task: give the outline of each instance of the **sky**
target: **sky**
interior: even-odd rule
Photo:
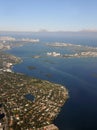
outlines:
[[[97,31],[97,0],[0,0],[0,31],[73,31],[88,30]]]

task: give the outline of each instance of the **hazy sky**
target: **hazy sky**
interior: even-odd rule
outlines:
[[[97,0],[0,0],[0,30],[19,31],[36,31],[41,30],[58,31],[62,30],[65,31],[69,31],[88,30],[97,30]]]

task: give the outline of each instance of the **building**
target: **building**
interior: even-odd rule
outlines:
[[[53,124],[49,124],[51,125],[45,126],[43,130],[59,130],[58,127]]]

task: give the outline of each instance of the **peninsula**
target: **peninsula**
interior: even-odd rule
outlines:
[[[29,77],[23,74],[15,73],[11,70],[12,65],[16,64],[22,61],[21,60],[21,59],[16,57],[12,55],[6,54],[2,51],[6,49],[5,41],[0,47],[2,48],[0,51],[0,114],[2,118],[0,121],[0,128],[6,130],[41,130],[45,129],[50,130],[58,130],[57,126],[53,125],[53,120],[56,118],[60,111],[62,107],[68,98],[68,91],[65,87],[58,84],[51,83],[51,82],[34,78]],[[9,47],[11,47],[10,44]]]

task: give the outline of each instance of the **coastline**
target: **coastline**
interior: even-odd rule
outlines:
[[[2,94],[0,97],[0,101],[1,100],[3,105],[6,112],[6,113],[8,120],[8,126],[9,126],[14,129],[14,123],[15,123],[17,127],[21,128],[19,124],[23,124],[22,128],[23,127],[29,127],[29,125],[25,124],[27,125],[25,126],[24,123],[20,123],[22,119],[20,119],[19,115],[21,114],[20,111],[24,112],[22,110],[18,110],[21,108],[17,108],[18,112],[19,112],[18,117],[14,114],[10,115],[7,113],[10,113],[9,108],[9,107],[13,107],[15,105],[9,105],[9,96],[10,98],[10,103],[12,103],[13,102],[12,98],[14,98],[14,102],[16,104],[19,106],[23,107],[24,107],[24,109],[30,109],[25,107],[24,104],[20,105],[18,105],[18,102],[16,103],[15,100],[17,99],[17,102],[19,98],[22,97],[21,100],[25,100],[26,103],[29,104],[29,101],[27,101],[23,98],[23,95],[27,94],[32,93],[34,96],[35,93],[35,96],[37,100],[33,102],[32,101],[33,108],[29,108],[31,109],[30,112],[31,114],[33,112],[35,108],[38,109],[39,113],[36,114],[35,115],[39,114],[38,115],[38,116],[41,115],[41,116],[38,123],[37,122],[34,118],[34,124],[33,129],[36,128],[42,129],[40,128],[48,126],[47,127],[52,124],[52,122],[59,113],[66,100],[68,99],[68,90],[62,86],[57,84],[51,83],[47,81],[33,78],[30,78],[25,75],[22,75],[18,73],[15,73],[11,71],[7,70],[7,69],[11,69],[12,71],[12,66],[13,68],[14,64],[20,63],[21,60],[16,57],[15,57],[11,55],[7,55],[7,58],[11,59],[11,61],[7,63],[6,62],[6,71],[2,71],[4,72],[0,73],[0,76],[3,82],[4,79],[5,81],[6,82],[8,87],[7,89],[3,91],[5,88],[2,88]],[[6,95],[8,99],[5,103],[4,98],[6,92],[10,90],[13,91],[10,95],[7,93],[9,95]],[[20,88],[20,90],[19,94],[17,91],[16,86],[19,86],[18,91]],[[57,103],[56,104],[55,100],[58,95],[59,95]],[[14,85],[14,84],[12,81],[8,80],[10,78],[15,82],[15,87]],[[24,86],[27,86],[28,88],[25,88],[25,90],[21,91],[24,88]],[[20,84],[19,85],[20,80],[22,80],[24,81]],[[7,84],[13,84],[12,88],[10,85],[9,85]],[[12,60],[14,61],[13,64],[9,64],[13,61]],[[29,83],[27,82],[31,82],[32,83],[28,86]],[[6,85],[2,83],[2,85],[3,87]],[[54,113],[51,112],[53,108],[54,112],[55,111]],[[12,124],[11,120],[13,119],[14,120],[13,122]],[[35,91],[34,94],[33,93],[32,90]],[[20,96],[20,92],[23,94]],[[32,128],[31,124],[30,124],[30,128]],[[33,88],[33,84],[34,84],[34,86],[35,88]],[[16,92],[18,96],[16,97]],[[19,79],[18,78],[19,76],[21,78]],[[5,66],[3,66],[4,68],[5,70]],[[33,82],[31,81],[29,80],[33,80]],[[46,114],[48,115],[50,116],[46,116]],[[48,119],[47,117],[49,117],[49,121]],[[58,129],[56,126],[56,130]],[[11,95],[15,94],[14,96]],[[24,120],[28,120],[28,117],[27,119]],[[38,126],[36,125],[41,124]],[[13,90],[14,88],[15,90],[15,91]],[[22,93],[23,91],[25,92],[23,93]],[[37,101],[39,103],[37,104]],[[12,108],[11,112],[13,110]],[[24,111],[26,112],[28,110]],[[26,113],[22,114],[25,115],[25,114]],[[32,85],[32,88],[30,88],[31,87]],[[41,101],[39,100],[42,99]],[[61,105],[56,105],[59,104]],[[14,122],[15,121],[16,119],[16,122]],[[9,125],[10,124],[11,122],[11,125]],[[57,92],[57,96],[56,94]],[[63,98],[62,96],[63,94]],[[52,117],[51,115],[52,113]],[[43,120],[42,118],[43,116]],[[42,123],[41,121],[42,119]],[[15,58],[12,58],[13,57]],[[8,76],[5,76],[6,75]],[[37,90],[34,90],[35,89]],[[42,91],[44,92],[41,92]],[[51,95],[53,96],[50,96]],[[13,97],[10,97],[11,96]],[[31,105],[31,102],[30,103]],[[50,103],[47,103],[48,102]],[[15,107],[16,109],[16,106]]]

